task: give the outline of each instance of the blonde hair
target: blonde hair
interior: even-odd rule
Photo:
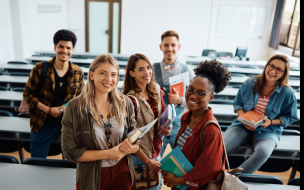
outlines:
[[[280,60],[284,62],[285,64],[285,69],[284,73],[285,75],[281,77],[278,81],[280,88],[287,86],[291,88],[293,88],[288,85],[289,76],[290,64],[290,62],[287,56],[278,54],[280,55],[275,55],[268,60],[266,65],[265,66],[263,71],[261,75],[255,76],[257,79],[257,81],[255,85],[254,86],[253,90],[253,94],[257,93],[261,93],[263,90],[264,85],[266,81],[266,77],[265,73],[268,66],[273,60]]]
[[[94,99],[96,91],[95,90],[94,81],[89,79],[88,79],[87,83],[84,88],[84,89],[78,98],[78,108],[80,112],[83,118],[82,111],[83,110],[87,112],[90,112],[93,116],[98,125],[103,127],[104,125],[96,106],[95,103]],[[117,88],[117,84],[116,85],[112,91],[108,93],[108,98],[110,105],[110,111],[111,117],[115,116],[121,126],[123,126],[123,124],[126,114],[126,108],[125,110],[126,105],[125,100],[123,94],[119,93]],[[114,58],[110,55],[101,55],[97,57],[96,57],[92,63],[91,64],[89,70],[90,71],[94,72],[97,67],[104,63],[109,63],[113,65],[117,70],[117,74],[119,71],[119,66]],[[117,82],[119,81],[119,75],[118,73],[117,78]]]

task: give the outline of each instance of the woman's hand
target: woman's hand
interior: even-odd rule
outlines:
[[[244,125],[248,130],[253,131],[257,128],[252,127],[248,125],[244,124]]]
[[[163,171],[160,173],[162,173],[162,177],[164,180],[164,184],[169,187],[173,187],[177,185],[175,181],[176,177],[174,176],[175,175],[169,172]]]
[[[271,120],[270,120],[267,118],[262,119],[264,120],[264,123],[260,125],[261,127],[265,128],[271,125]]]
[[[139,150],[139,146],[140,140],[139,140],[133,145],[130,143],[128,139],[125,139],[121,144],[121,149],[120,147],[121,151],[123,151],[127,156],[127,154],[131,154],[135,153]]]
[[[148,159],[150,160],[147,162],[146,161],[147,166],[155,172],[161,172],[160,165],[161,165],[160,162],[157,161],[152,159]]]
[[[109,157],[108,159],[112,160],[117,161],[121,160],[126,154],[123,152],[119,150],[119,148],[122,144],[121,142],[120,144],[116,146],[111,149],[107,150],[109,151]]]
[[[163,124],[160,129],[161,129],[161,133],[165,136],[168,136],[172,130],[172,126],[171,124],[168,128],[168,130],[164,128]]]

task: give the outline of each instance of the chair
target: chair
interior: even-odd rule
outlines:
[[[288,184],[288,185],[299,186],[300,186],[300,178],[298,178],[291,180]]]
[[[20,72],[10,72],[9,75],[12,76],[30,76],[30,71],[24,71]]]
[[[21,61],[11,61],[7,62],[7,64],[29,64],[27,62]]]
[[[295,76],[291,76],[290,75],[289,80],[300,80],[300,77]]]
[[[61,144],[52,143],[51,145],[47,156],[53,156],[58,155],[62,153]],[[30,142],[26,141],[23,142],[23,147],[27,152],[31,153],[30,148]]]
[[[222,104],[229,105],[233,105],[234,100],[229,100],[217,99],[213,99],[211,103],[214,104]]]
[[[283,185],[283,180],[279,177],[275,176],[263,175],[244,174],[239,177],[240,180],[246,183],[246,182],[259,183],[270,184],[274,184]]]
[[[23,87],[16,87],[11,89],[13,90],[11,91],[23,92],[25,88]]]
[[[10,140],[0,140],[0,153],[10,153],[18,151],[19,153],[20,159],[22,164],[24,158],[22,150],[22,142],[18,141]],[[5,116],[14,117],[14,116],[11,112],[2,110],[0,110],[0,116]]]
[[[18,159],[12,156],[6,155],[0,155],[0,162],[5,163],[10,163],[19,164],[19,163]]]
[[[236,73],[231,73],[231,76],[240,77],[248,77],[244,74]]]
[[[291,169],[289,168],[295,168],[296,166],[295,162],[294,160],[282,159],[269,158],[258,170],[258,171],[269,172],[285,172],[289,170]],[[282,135],[287,135],[300,136],[300,132],[296,130],[284,129],[282,133]],[[278,167],[279,166],[281,167]]]
[[[31,165],[45,166],[50,167],[70,168],[76,168],[76,163],[73,163],[66,160],[49,159],[39,158],[29,158],[24,161],[24,164]]]
[[[1,86],[0,87],[0,91],[9,91],[9,89],[7,87]]]
[[[226,57],[231,56],[229,57],[233,58],[233,53],[229,52],[218,52],[217,57]]]
[[[0,110],[0,116],[5,116],[14,117],[14,116],[11,112],[3,110]]]
[[[208,49],[204,49],[202,53],[202,56],[208,56],[209,52],[216,52],[216,50]]]
[[[18,113],[17,117],[28,118],[30,118],[30,114],[26,113]]]
[[[239,65],[238,68],[244,68],[255,69],[259,69],[259,67],[258,66],[246,65]]]
[[[293,71],[300,71],[300,68],[298,67],[290,67],[290,70]]]

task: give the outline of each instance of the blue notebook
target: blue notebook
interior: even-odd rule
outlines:
[[[165,164],[166,160],[171,156],[175,157],[174,158],[186,173],[188,173],[192,171],[193,170],[193,166],[183,153],[181,149],[177,146],[164,158],[159,162],[163,165],[161,165],[160,168],[163,169],[161,168],[166,168],[164,164]],[[175,187],[178,189],[185,190],[190,186],[186,185],[179,185]],[[172,173],[174,173],[171,171],[167,171]],[[180,177],[182,176],[178,176],[176,177]],[[174,170],[174,168],[171,169]],[[165,169],[164,171],[166,171]]]

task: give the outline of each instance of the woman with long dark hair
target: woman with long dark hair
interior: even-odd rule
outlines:
[[[135,110],[136,119],[137,123],[137,127],[141,127],[151,122],[158,117],[158,122],[150,130],[145,136],[141,138],[141,149],[136,155],[131,155],[134,166],[141,166],[145,164],[151,169],[155,172],[160,172],[160,164],[157,158],[160,153],[162,141],[159,137],[157,133],[160,127],[163,134],[167,136],[170,132],[171,129],[167,130],[162,126],[160,126],[161,114],[165,109],[165,105],[161,92],[160,88],[158,84],[154,82],[154,74],[151,63],[145,55],[141,54],[134,54],[129,58],[126,70],[126,73],[123,90],[123,94],[127,95],[132,100]],[[149,190],[157,190],[160,188],[157,186]]]

